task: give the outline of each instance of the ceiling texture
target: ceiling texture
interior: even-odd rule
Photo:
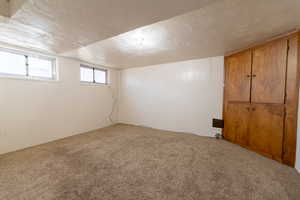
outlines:
[[[300,27],[300,0],[179,0],[56,0],[0,0],[0,43],[5,44],[78,59],[91,63],[120,69],[145,66],[214,56],[222,56],[229,52],[246,47],[252,44],[278,35]]]

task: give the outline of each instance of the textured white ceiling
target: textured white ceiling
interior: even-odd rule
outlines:
[[[96,64],[119,68],[126,68],[144,66],[214,56],[224,55],[228,52],[245,47],[253,43],[287,32],[300,26],[300,0],[176,0],[91,0],[87,1],[79,0],[27,0],[10,19],[4,18],[0,19],[0,41],[14,45],[55,53],[76,58]],[[25,0],[12,0],[16,2]]]
[[[197,9],[213,1],[210,0],[110,0],[10,0],[11,10],[12,17],[8,19],[4,18],[0,19],[0,42],[3,42],[28,48],[32,48],[55,53],[60,53],[87,45],[97,41],[103,40],[142,26],[154,23],[193,10]]]
[[[264,40],[299,27],[300,23],[300,0],[295,0],[223,0],[209,4],[195,11],[131,31],[109,39],[97,42],[85,47],[65,53],[65,55],[78,57],[87,60],[91,62],[119,68],[126,68],[144,66],[199,58],[224,55],[228,52],[242,48],[258,41]]]

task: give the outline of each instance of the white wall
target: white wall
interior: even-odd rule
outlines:
[[[119,108],[119,121],[125,123],[181,132],[187,132],[205,136],[214,136],[214,131],[212,128],[212,118],[221,118],[222,114],[223,84],[223,73],[224,57],[210,58],[180,62],[168,64],[129,69],[121,71],[120,101]]]
[[[59,81],[43,81],[21,80],[4,78],[0,78],[0,154],[47,142],[57,139],[99,128],[109,125],[108,115],[111,111],[113,101],[111,91],[108,86],[103,85],[99,86],[83,85],[79,82],[80,73],[79,69],[80,63],[74,60],[63,58],[58,58],[59,76]],[[116,91],[118,84],[118,71],[110,70],[112,86]],[[115,112],[114,116],[117,117]]]

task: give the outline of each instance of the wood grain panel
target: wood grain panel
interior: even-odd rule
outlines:
[[[224,137],[229,141],[243,145],[247,145],[248,139],[248,134],[249,118],[250,104],[246,103],[229,103],[227,106],[226,118],[224,123]]]
[[[281,161],[282,157],[282,153],[284,122],[284,105],[276,104],[251,104],[251,111],[249,133],[249,147],[257,151],[267,154],[271,157],[276,160]]]
[[[251,98],[252,102],[257,103],[284,103],[285,91],[286,68],[287,56],[287,39],[275,40],[277,41],[270,42],[257,48],[253,51],[252,80],[252,91]]]
[[[251,101],[250,100],[250,88],[251,70],[251,66],[252,52],[250,51],[246,51],[226,58],[225,61],[225,80],[226,78],[225,90],[226,96],[228,101],[247,102]]]
[[[297,130],[298,108],[299,84],[299,65],[300,53],[299,49],[300,45],[299,38],[299,34],[297,33],[290,36],[288,40],[289,42],[289,46],[288,61],[287,72],[286,95],[286,110],[285,127],[284,144],[284,148],[283,163],[294,167],[295,165],[296,152]]]
[[[300,71],[300,32],[298,31],[268,41],[255,47],[252,47],[230,56],[225,57],[225,79],[223,111],[225,126],[223,133],[225,139],[238,144],[266,156],[284,163],[293,167],[295,166],[297,134],[297,130]],[[249,87],[253,87],[249,95],[252,93],[252,100],[250,96],[250,107],[256,109],[253,111],[245,112],[245,107],[248,103],[241,103],[248,99],[248,95],[242,92],[239,98],[239,87],[236,88],[228,82],[233,79],[227,75],[236,72],[236,70],[227,70],[228,66],[238,63],[236,60],[241,60],[242,55],[246,56],[247,52],[252,52],[252,72],[251,76],[256,75],[252,80]],[[235,84],[242,83],[247,83],[246,80],[234,80],[239,78],[243,79],[247,71],[239,72],[244,75],[232,75]],[[237,91],[231,92],[232,87]]]

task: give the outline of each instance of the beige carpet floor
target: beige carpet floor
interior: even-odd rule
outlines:
[[[300,200],[300,175],[293,169],[228,142],[211,138],[126,125],[116,125],[110,127],[60,140],[46,144],[0,156],[0,200],[7,200],[154,200],[262,200]]]

